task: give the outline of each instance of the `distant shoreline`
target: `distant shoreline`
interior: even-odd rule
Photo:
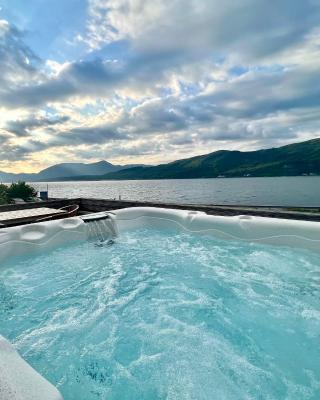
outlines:
[[[230,177],[213,177],[183,178],[142,178],[112,179],[79,179],[74,178],[74,179],[51,180],[35,181],[31,181],[28,183],[53,183],[74,182],[101,182],[106,181],[104,182],[113,181],[111,182],[117,181],[121,182],[122,181],[155,181],[178,180],[208,180],[212,179],[219,180],[245,179],[249,179],[284,178],[315,178],[320,177],[320,175],[278,175],[276,176],[251,176],[245,177],[241,176],[237,177],[238,176]],[[7,184],[12,182],[3,182]]]
[[[279,175],[275,176],[251,176],[245,177],[241,176],[237,177],[209,177],[187,178],[141,178],[137,179],[133,178],[123,179],[77,179],[75,176],[74,179],[65,179],[57,180],[59,179],[51,180],[29,181],[26,182],[31,184],[44,183],[52,183],[75,182],[101,182],[105,181],[106,182],[110,181],[112,182],[117,181],[121,182],[122,181],[155,181],[178,180],[208,180],[212,179],[219,180],[245,179],[249,179],[284,178],[319,178],[320,175]],[[2,183],[7,185],[12,183],[12,181],[6,181],[8,182],[3,181]]]

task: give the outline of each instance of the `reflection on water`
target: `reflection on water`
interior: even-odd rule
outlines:
[[[180,203],[217,204],[269,205],[298,206],[320,206],[320,177],[275,177],[270,178],[240,178],[218,179],[195,179],[173,180],[142,180],[120,181],[97,181],[75,182],[49,182],[49,196],[54,197],[84,197],[113,199],[121,196],[122,200],[156,201]],[[33,183],[39,189],[46,189],[46,183]]]

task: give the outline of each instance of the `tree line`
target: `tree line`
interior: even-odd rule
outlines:
[[[17,183],[13,183],[10,185],[0,184],[0,205],[13,203],[15,201],[12,199],[18,198],[27,201],[37,196],[37,191],[31,186],[22,181],[21,181]]]

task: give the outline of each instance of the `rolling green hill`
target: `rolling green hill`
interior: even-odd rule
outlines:
[[[236,151],[218,151],[208,154],[180,160],[169,163],[156,166],[147,166],[130,168],[105,174],[100,176],[86,176],[76,177],[80,180],[88,179],[95,180],[119,180],[142,179],[171,179],[194,178],[235,177],[252,176],[252,177],[275,176],[296,176],[306,174],[311,174],[320,175],[320,138],[308,141],[289,145],[277,148],[246,152]]]
[[[130,168],[137,165],[115,165],[103,160],[101,161],[87,164],[83,163],[62,163],[51,166],[36,173],[27,174],[25,173],[20,174],[8,173],[0,170],[0,182],[8,182],[27,181],[31,182],[36,181],[55,181],[64,180],[64,177],[68,176],[71,180],[79,176],[99,176],[110,172],[114,172],[126,168]]]

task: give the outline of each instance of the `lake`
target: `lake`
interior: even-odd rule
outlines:
[[[63,182],[49,182],[49,197],[65,197],[69,198],[78,197],[116,199],[120,196],[124,200],[151,201],[182,203],[234,205],[297,206],[320,206],[320,176],[310,176],[310,177],[232,178],[200,179],[166,180],[141,180],[119,181],[85,181]],[[39,190],[45,190],[47,183],[31,183]]]

